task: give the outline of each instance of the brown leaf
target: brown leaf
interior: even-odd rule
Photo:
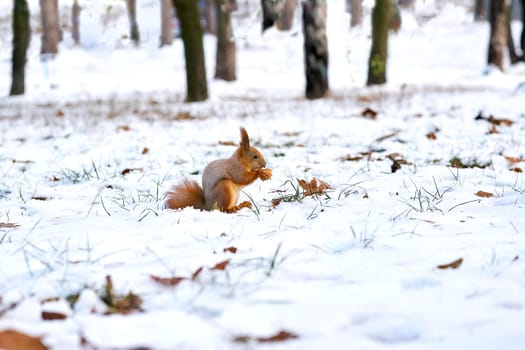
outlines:
[[[253,341],[260,343],[271,343],[282,342],[294,339],[298,339],[300,337],[296,334],[285,330],[282,330],[271,336],[263,337],[257,337],[246,335],[237,336],[233,338],[233,341],[237,343],[247,343]]]
[[[377,116],[378,112],[368,107],[361,112],[361,116],[362,116],[369,119],[375,120]]]
[[[118,126],[117,129],[117,130],[126,131],[126,132],[131,130],[131,128],[127,125],[120,125],[122,126]]]
[[[63,118],[65,114],[63,110],[59,109],[58,111],[57,109],[56,116],[58,118]]]
[[[197,119],[188,112],[178,112],[175,117],[175,120],[178,121],[188,120],[192,120]]]
[[[517,157],[505,156],[504,157],[509,163],[514,164],[522,162],[525,162],[525,158],[521,157]]]
[[[477,192],[476,193],[475,195],[479,197],[485,198],[489,198],[494,196],[493,193],[482,191],[481,190]]]
[[[326,190],[331,188],[330,185],[323,181],[315,178],[314,178],[309,182],[308,182],[302,179],[297,179],[298,183],[298,184],[303,190],[305,196],[307,196],[323,194]]]
[[[234,147],[238,146],[238,144],[232,141],[218,141],[219,145],[228,146],[236,146]]]
[[[459,258],[459,259],[453,261],[453,262],[445,264],[439,265],[436,267],[439,269],[456,269],[461,266],[462,262],[463,262],[463,258]]]
[[[523,173],[523,170],[522,169],[518,167],[514,167],[514,168],[509,169],[512,171],[513,171],[517,173]]]
[[[132,172],[142,172],[143,170],[143,168],[127,168],[121,171],[121,175],[123,175],[123,176],[128,174]]]
[[[436,134],[434,133],[436,132],[431,132],[427,134],[426,133],[426,137],[431,140],[436,140],[437,138]]]
[[[186,277],[161,277],[153,275],[150,275],[150,278],[154,281],[162,285],[167,286],[176,286],[181,282],[189,279]]]
[[[224,247],[223,252],[229,252],[233,254],[236,254],[238,249],[236,247],[232,246],[230,247],[225,248]]]
[[[346,161],[358,161],[363,159],[364,157],[364,155],[355,156],[347,155],[339,158],[341,159],[339,160]]]
[[[141,153],[142,155],[146,155],[145,154],[149,153],[149,149],[148,147],[144,147]]]
[[[282,199],[280,198],[273,198],[271,202],[273,207],[277,207],[282,201]]]
[[[0,228],[13,228],[21,226],[19,224],[11,223],[6,223],[0,222]]]
[[[47,311],[42,311],[42,315],[41,315],[43,320],[62,320],[67,318],[67,315],[63,314],[63,313]]]
[[[0,332],[0,349],[15,350],[47,350],[48,348],[42,343],[41,338],[37,337],[33,337],[17,331],[11,330],[4,330]]]
[[[491,115],[487,120],[491,123],[491,124],[499,126],[501,125],[506,126],[510,126],[514,123],[512,120],[504,118],[497,118]]]
[[[49,200],[51,198],[44,196],[32,196],[31,198],[32,200],[45,201]]]
[[[486,134],[498,134],[500,133],[498,129],[497,129],[495,125],[492,125],[489,129]]]
[[[220,271],[225,270],[225,269],[228,265],[230,261],[229,259],[223,261],[218,263],[211,268],[211,270],[218,270]]]
[[[196,280],[203,270],[203,267],[202,266],[198,268],[192,275],[191,280]]]

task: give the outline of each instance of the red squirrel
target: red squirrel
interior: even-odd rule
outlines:
[[[265,181],[271,178],[272,174],[271,169],[266,168],[266,162],[260,151],[250,145],[249,135],[243,127],[240,128],[241,140],[239,146],[230,158],[214,160],[205,167],[202,177],[202,187],[195,181],[186,179],[181,183],[173,186],[167,194],[166,201],[166,207],[170,209],[177,209],[190,206],[202,210],[209,210],[218,209],[225,212],[233,213],[244,207],[251,207],[251,202],[245,201],[236,206],[242,188],[252,183],[258,178]]]

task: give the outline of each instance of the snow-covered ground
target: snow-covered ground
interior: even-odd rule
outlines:
[[[330,97],[316,101],[305,101],[300,25],[291,33],[268,32],[261,36],[257,16],[236,22],[239,80],[231,84],[213,80],[214,37],[205,37],[210,93],[209,102],[184,104],[185,82],[181,42],[159,50],[157,28],[142,19],[145,42],[137,50],[120,38],[128,31],[125,12],[114,3],[115,15],[96,37],[97,21],[83,22],[95,37],[83,47],[73,47],[67,35],[53,64],[40,62],[38,34],[34,33],[28,61],[26,96],[0,99],[0,343],[7,329],[39,337],[51,349],[497,349],[525,349],[525,175],[525,65],[508,66],[504,74],[485,67],[489,24],[475,23],[466,8],[440,2],[439,12],[431,1],[418,1],[415,10],[403,12],[403,28],[390,36],[387,86],[364,88],[369,45],[369,6],[363,27],[349,31],[343,1],[329,1]],[[274,172],[271,180],[246,187],[243,199],[252,201],[255,207],[232,214],[192,210],[163,210],[163,194],[184,176],[198,180],[206,163],[231,154],[239,137],[239,126],[244,126]],[[1,36],[0,95],[8,94],[10,35]],[[296,179],[327,181],[332,189],[320,196],[303,196]],[[132,312],[121,314],[126,305],[110,308],[102,301],[108,281],[110,275],[114,296],[112,302],[131,303]],[[104,7],[103,3],[84,1],[86,11]],[[158,3],[143,0],[140,5],[154,13]],[[43,312],[54,312],[62,320],[43,320]],[[473,168],[450,167],[453,159]],[[11,5],[2,1],[0,11],[7,14]],[[30,1],[32,12],[38,12],[38,1]]]

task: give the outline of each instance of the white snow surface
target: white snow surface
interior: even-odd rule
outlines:
[[[114,17],[85,46],[74,47],[66,31],[58,56],[50,63],[39,61],[39,36],[34,31],[27,65],[27,93],[20,98],[0,97],[0,330],[14,329],[40,338],[52,349],[525,349],[525,177],[518,169],[525,169],[525,65],[507,66],[503,73],[485,66],[489,24],[472,22],[472,14],[460,6],[448,3],[431,12],[421,0],[415,10],[403,11],[403,29],[390,35],[387,85],[365,88],[366,68],[370,43],[369,7],[365,8],[364,26],[350,30],[343,0],[329,0],[330,96],[316,101],[305,101],[300,16],[292,32],[280,33],[272,29],[262,36],[256,12],[249,19],[235,18],[239,80],[229,83],[213,80],[215,38],[206,34],[205,43],[210,100],[200,103],[184,103],[185,80],[182,44],[177,39],[171,47],[157,48],[158,30],[144,19],[144,42],[137,49],[121,38],[127,31],[127,19],[121,3],[113,2]],[[163,209],[163,194],[186,176],[198,181],[207,162],[232,155],[242,125],[273,171],[273,179],[246,187],[241,200],[252,200],[254,207],[231,214],[186,209],[175,211]],[[107,276],[111,276],[116,296],[124,296],[131,292],[143,299],[140,309],[127,314],[109,314],[101,298]],[[10,83],[10,35],[2,35],[0,65],[0,91],[6,96]],[[324,196],[294,196],[298,179],[326,181],[332,188]],[[202,266],[199,276],[168,287],[150,277],[189,277]],[[298,338],[273,343],[260,341],[281,331],[293,332]],[[449,166],[453,157],[485,167],[459,169]],[[477,115],[511,120],[513,125],[493,126]],[[407,162],[392,174],[389,155],[394,153]],[[42,311],[63,313],[65,320],[43,321]],[[138,2],[150,16],[158,1]],[[463,263],[456,269],[437,268],[461,258]],[[377,112],[376,120],[361,116],[365,107]],[[272,206],[272,199],[287,195],[292,200]],[[85,1],[82,5],[103,8],[107,2]],[[225,270],[212,270],[213,265],[229,259]],[[3,0],[0,11],[7,14],[12,3]],[[38,1],[29,1],[34,16],[38,9]],[[477,191],[492,193],[493,197],[478,197]],[[436,15],[418,17],[417,11]],[[235,246],[236,254],[224,249]]]

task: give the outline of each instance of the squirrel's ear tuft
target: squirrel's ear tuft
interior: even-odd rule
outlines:
[[[240,129],[241,136],[241,140],[240,145],[244,150],[249,151],[250,147],[250,142],[248,134],[243,126]]]

